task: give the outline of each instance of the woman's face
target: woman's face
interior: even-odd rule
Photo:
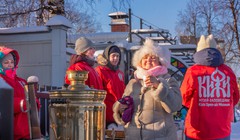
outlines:
[[[14,68],[14,60],[12,55],[10,54],[9,54],[3,58],[2,65],[4,69],[9,69]]]
[[[141,59],[140,64],[140,65],[142,68],[147,70],[155,67],[160,65],[159,58],[157,56],[148,54],[146,55]]]
[[[118,53],[111,53],[109,56],[109,60],[110,62],[113,66],[117,66],[120,58],[120,54]]]
[[[85,55],[92,59],[94,59],[94,54],[96,50],[94,49],[96,48],[92,48],[88,49],[85,53]]]

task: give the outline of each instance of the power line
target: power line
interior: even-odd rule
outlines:
[[[158,26],[136,15],[135,15],[132,13],[133,16],[135,17],[142,20],[142,21],[146,22],[144,23],[145,25],[150,27],[151,26],[151,27],[154,27],[158,29],[162,29],[158,27]],[[146,23],[148,23],[147,25]],[[148,25],[149,24],[149,25]]]

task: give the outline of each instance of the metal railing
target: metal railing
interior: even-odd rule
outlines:
[[[36,93],[36,97],[39,99],[41,107],[40,105],[39,115],[40,123],[41,132],[44,137],[48,137],[49,135],[49,118],[48,120],[49,116],[48,108],[49,102],[49,93],[45,91],[46,92],[38,92]]]

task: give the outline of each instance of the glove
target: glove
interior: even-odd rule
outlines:
[[[126,123],[130,122],[132,118],[134,112],[133,99],[131,96],[126,96],[122,98],[119,100],[120,103],[128,106],[123,112],[122,115],[122,120]]]

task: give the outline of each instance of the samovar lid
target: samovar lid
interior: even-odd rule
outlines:
[[[88,71],[77,71],[69,70],[66,72],[68,76],[68,80],[70,81],[70,85],[68,87],[64,87],[61,89],[60,89],[49,91],[50,93],[50,98],[55,98],[64,97],[73,98],[77,97],[84,98],[95,98],[104,99],[106,94],[106,91],[104,90],[98,90],[93,88],[86,85],[85,82],[88,78]]]

